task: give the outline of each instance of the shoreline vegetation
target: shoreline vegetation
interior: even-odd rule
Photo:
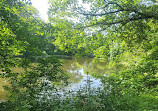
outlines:
[[[46,110],[52,110],[57,109],[55,110],[60,111],[66,108],[67,110],[76,111],[96,110],[101,111],[109,110],[113,111],[118,110],[118,111],[127,110],[136,110],[140,111],[146,109],[155,111],[157,108],[158,101],[158,97],[156,92],[150,90],[150,89],[143,92],[141,90],[140,92],[134,89],[133,90],[133,91],[126,88],[126,86],[119,84],[123,81],[117,76],[119,75],[109,75],[105,77],[106,76],[100,75],[101,76],[94,75],[98,78],[101,78],[103,83],[102,87],[100,87],[96,89],[92,89],[91,86],[91,82],[94,82],[87,78],[87,82],[86,86],[77,91],[76,92],[72,91],[67,92],[66,90],[61,95],[59,90],[58,87],[55,91],[48,88],[50,84],[49,85],[46,81],[44,88],[46,90],[48,90],[48,92],[43,91],[40,97],[38,97],[40,104],[38,104],[39,107],[32,106],[36,109],[29,108],[30,110],[44,110],[46,107]],[[9,104],[10,100],[5,101],[2,100],[0,104],[2,108],[2,111],[8,110],[10,108],[7,108]],[[23,110],[28,108],[23,106],[21,109]],[[73,57],[71,56],[64,56],[65,57]],[[59,57],[63,57],[63,56],[62,54],[61,56],[57,56]],[[20,103],[16,104],[13,104],[16,106]],[[20,107],[22,106],[18,106],[18,108]],[[50,104],[49,105],[49,106],[46,105]],[[46,56],[49,57],[51,56]]]

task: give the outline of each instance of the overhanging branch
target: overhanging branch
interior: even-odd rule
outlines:
[[[123,10],[119,10],[110,12],[102,13],[99,14],[95,13],[93,14],[89,13],[78,13],[86,16],[88,15],[93,16],[102,16],[110,14],[119,13],[117,12],[125,11]]]
[[[153,16],[150,16],[146,17],[142,17],[130,18],[125,20],[121,20],[110,22],[103,21],[95,23],[94,25],[94,23],[89,25],[77,28],[74,29],[77,29],[86,28],[100,25],[104,25],[109,26],[117,24],[126,24],[132,21],[143,20],[141,19],[146,19],[155,18]]]
[[[121,9],[124,9],[122,6],[115,2],[111,2],[113,1],[110,2],[109,1],[105,7],[107,7],[109,5],[113,4],[117,6]]]

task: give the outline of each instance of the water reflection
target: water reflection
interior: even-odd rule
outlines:
[[[101,87],[101,83],[100,79],[97,79],[92,76],[93,74],[98,75],[105,75],[105,72],[107,72],[106,67],[106,63],[104,62],[93,62],[93,59],[91,58],[81,58],[79,59],[62,59],[63,63],[64,62],[63,66],[63,70],[68,72],[69,74],[70,72],[70,81],[69,79],[70,84],[66,87],[64,87],[64,89],[69,90],[77,91],[82,88],[87,86],[88,85],[87,80],[90,80],[90,87],[92,88],[96,88]],[[9,83],[4,79],[0,78],[0,103],[2,99],[3,100],[6,100],[6,94],[3,88],[2,87],[3,85],[7,85]],[[14,73],[15,72],[18,72],[21,73],[25,71],[21,68],[13,68]],[[52,94],[50,90],[49,95]]]
[[[72,90],[72,89],[74,90],[78,90],[83,87],[86,87],[87,83],[87,81],[89,78],[91,82],[90,85],[91,88],[96,88],[101,87],[101,83],[100,79],[97,79],[92,76],[93,74],[98,75],[104,75],[106,71],[105,65],[106,66],[105,62],[94,62],[92,58],[82,58],[80,59],[74,59],[62,60],[64,61],[63,68],[63,69],[69,73],[70,73],[70,80],[68,80],[72,83],[67,87],[67,89]]]

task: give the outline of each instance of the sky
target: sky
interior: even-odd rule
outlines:
[[[40,16],[44,21],[48,21],[48,17],[47,13],[49,6],[48,1],[50,0],[31,0],[32,4],[39,12]]]
[[[47,13],[49,6],[48,1],[50,0],[31,0],[32,4],[39,12],[40,16],[44,21],[48,21],[48,17]],[[82,1],[81,3],[82,0],[79,0],[79,4],[82,5],[84,5],[82,6],[88,10],[90,10],[90,4],[82,4]]]

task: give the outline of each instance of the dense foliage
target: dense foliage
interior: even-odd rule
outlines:
[[[57,82],[65,81],[68,77],[60,68],[61,64],[60,61],[51,56],[47,56],[46,52],[48,47],[52,45],[47,38],[50,32],[48,30],[49,24],[44,23],[39,17],[37,11],[33,7],[29,5],[30,1],[4,0],[0,2],[0,20],[1,22],[0,27],[1,31],[0,36],[0,76],[7,79],[10,84],[4,87],[8,92],[7,94],[8,96],[7,102],[1,103],[0,110],[4,111],[19,110],[21,111],[26,110],[34,110],[35,106],[37,106],[41,93],[44,89],[46,90],[48,89],[44,87],[48,84],[48,80],[52,82],[52,83]],[[21,67],[23,70],[23,72],[14,72],[12,67]],[[57,89],[52,84],[51,88],[54,90]]]
[[[158,6],[156,1],[152,0],[126,0],[122,1],[108,0],[84,0],[82,4],[76,0],[56,0],[58,1],[52,0],[54,1],[50,1],[51,7],[49,13],[50,21],[56,26],[60,26],[64,30],[58,30],[58,36],[56,36],[55,45],[60,46],[59,49],[70,50],[85,53],[81,55],[89,55],[87,54],[95,55],[96,58],[101,58],[110,61],[110,66],[113,66],[121,64],[130,67],[127,71],[119,72],[125,77],[125,75],[133,77],[134,74],[137,78],[141,77],[141,82],[147,87],[157,87],[157,52],[157,26]],[[62,21],[62,25],[57,23],[55,20]],[[83,6],[87,3],[87,7]]]
[[[77,0],[50,0],[49,17],[49,23],[44,23],[40,18],[37,10],[32,7],[30,0],[1,0],[0,4],[0,67],[1,77],[8,78],[10,84],[4,87],[8,92],[8,98],[6,102],[0,103],[0,110],[5,111],[25,111],[44,110],[61,111],[65,110],[76,111],[86,111],[90,110],[107,111],[137,110],[140,111],[147,110],[156,111],[158,108],[158,98],[157,94],[158,88],[158,26],[158,4],[156,0],[82,0],[82,2]],[[99,89],[91,89],[89,80],[86,87],[80,90],[75,94],[72,92],[65,93],[64,98],[62,95],[58,96],[54,95],[54,98],[50,99],[47,96],[43,95],[43,92],[51,91],[56,94],[58,94],[56,84],[65,82],[68,78],[67,74],[62,71],[60,61],[52,56],[54,54],[61,54],[59,53],[73,55],[80,57],[87,56],[102,59],[108,62],[106,67],[112,70],[117,67],[125,67],[117,72],[112,71],[108,76],[95,76],[102,79],[103,86]],[[24,71],[20,73],[15,73],[12,69],[12,67],[22,67]]]
[[[153,0],[104,0],[83,0],[82,2],[77,0],[53,0],[50,1],[51,7],[49,11],[49,19],[53,24],[57,25],[56,20],[65,21],[64,25],[58,25],[63,28],[65,25],[69,27],[63,29],[62,32],[72,32],[65,37],[65,33],[61,33],[61,30],[58,31],[59,36],[56,37],[55,45],[60,46],[61,49],[68,50],[73,48],[73,51],[82,52],[76,54],[89,55],[87,54],[93,55],[97,58],[105,59],[105,60],[109,61],[109,68],[112,69],[118,66],[124,66],[128,68],[110,74],[108,79],[115,78],[114,80],[117,84],[116,86],[121,94],[126,94],[130,92],[135,94],[140,95],[144,93],[150,94],[156,97],[158,89],[158,75],[157,44],[157,32],[157,24],[158,8],[157,1]],[[74,25],[68,26],[68,22]],[[77,35],[80,35],[80,39],[78,39]],[[75,34],[71,35],[73,31]]]

